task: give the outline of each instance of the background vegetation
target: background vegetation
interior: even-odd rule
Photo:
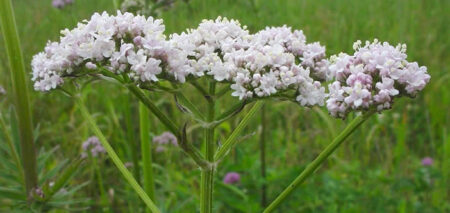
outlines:
[[[181,32],[185,28],[196,27],[201,20],[221,16],[238,19],[253,33],[267,26],[287,25],[303,30],[309,41],[319,41],[326,46],[328,55],[351,51],[354,40],[371,40],[375,38],[395,44],[399,42],[408,44],[408,59],[427,66],[432,78],[430,84],[414,99],[407,99],[397,102],[392,110],[373,117],[353,134],[315,175],[296,191],[281,207],[280,212],[450,212],[450,141],[448,133],[450,118],[449,58],[450,48],[450,1],[444,0],[360,0],[356,1],[334,0],[310,1],[276,0],[191,0],[188,4],[182,1],[177,2],[174,7],[162,13],[167,33]],[[245,131],[246,137],[219,167],[216,182],[214,207],[217,212],[261,212],[261,185],[267,182],[267,195],[270,202],[317,155],[348,122],[330,118],[324,108],[305,109],[291,103],[269,102],[267,106],[267,179],[261,178],[259,145],[260,117],[255,118]],[[41,184],[52,180],[51,172],[58,173],[62,164],[76,160],[81,152],[81,143],[92,134],[71,99],[60,92],[42,93],[31,91],[36,143],[40,153],[39,167]],[[14,8],[27,71],[31,72],[30,62],[33,55],[42,50],[48,40],[57,40],[61,29],[74,27],[78,21],[89,18],[93,12],[114,11],[112,3],[108,0],[75,0],[74,4],[61,10],[53,8],[50,0],[14,0]],[[139,158],[138,103],[124,88],[107,82],[93,82],[86,86],[88,97],[86,101],[94,117],[124,162],[132,162]],[[80,186],[69,198],[65,199],[57,212],[73,211],[70,201],[80,201],[76,208],[88,212],[101,212],[108,204],[114,212],[136,212],[143,209],[143,204],[126,184],[110,160],[105,155],[97,160],[102,181],[98,181],[92,161],[82,163],[68,186]],[[199,170],[179,148],[173,146],[164,152],[153,152],[156,183],[156,203],[165,212],[195,212],[198,206],[199,182]],[[0,83],[7,91],[7,96],[0,96],[0,111],[14,142],[18,145],[17,128],[11,110],[11,88],[4,43],[0,47]],[[10,158],[6,146],[2,141],[0,150],[0,186],[10,186],[16,171],[7,162]],[[172,95],[152,94],[159,106],[167,113],[176,116],[180,122],[186,119],[175,106]],[[230,170],[241,174],[241,183],[234,185],[222,184],[222,178]],[[219,139],[224,139],[239,121],[239,117],[221,125]],[[0,211],[9,212],[12,202],[3,191],[0,195]],[[154,118],[151,124],[151,136],[158,135],[167,130]],[[191,138],[200,146],[201,131],[196,131],[197,126],[190,125]],[[428,155],[435,160],[432,166],[423,166],[420,160]],[[228,97],[219,107],[232,103],[234,98]],[[138,168],[130,167],[137,177],[140,173]],[[99,194],[100,183],[107,194]],[[197,103],[202,103],[199,98],[188,96]],[[1,132],[0,141],[6,140],[6,134]]]

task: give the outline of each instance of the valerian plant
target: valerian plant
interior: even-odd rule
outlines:
[[[127,170],[95,123],[71,83],[80,78],[89,77],[112,80],[124,86],[148,108],[176,138],[180,147],[190,156],[201,169],[200,212],[212,212],[212,195],[214,184],[214,174],[219,163],[234,146],[242,130],[267,99],[289,101],[304,107],[326,104],[331,116],[343,118],[355,111],[362,112],[336,138],[265,211],[272,211],[300,184],[315,171],[318,167],[354,130],[374,113],[390,108],[395,98],[403,96],[415,96],[430,80],[425,67],[406,61],[405,44],[394,47],[386,43],[368,42],[363,47],[359,41],[354,46],[356,52],[352,55],[342,54],[326,59],[325,48],[317,42],[309,43],[301,30],[292,30],[289,26],[269,27],[253,35],[237,21],[219,17],[214,20],[203,20],[196,29],[189,29],[182,33],[165,36],[163,20],[120,12],[114,15],[96,13],[88,20],[81,22],[72,30],[64,29],[59,42],[49,42],[44,51],[35,55],[32,61],[34,88],[40,91],[60,89],[74,96],[84,117],[86,118],[108,154],[129,183],[153,212],[161,211]],[[156,107],[153,101],[143,91],[159,91],[174,94],[178,108],[189,115],[204,128],[204,154],[187,139],[186,124],[178,124]],[[228,138],[219,147],[215,129],[220,124],[241,112],[244,107],[254,103]],[[186,83],[192,85],[206,101],[206,110],[202,111],[184,95],[183,87]],[[222,114],[218,114],[217,103],[230,89],[237,102]],[[329,95],[323,85],[325,81],[333,81],[328,85]]]

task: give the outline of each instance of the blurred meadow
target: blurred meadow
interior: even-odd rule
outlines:
[[[303,30],[308,42],[317,41],[326,46],[328,56],[341,52],[351,52],[353,41],[378,39],[392,44],[407,43],[408,60],[427,66],[432,81],[415,99],[401,99],[396,102],[393,109],[373,117],[354,132],[314,175],[295,191],[280,207],[278,212],[414,212],[421,213],[450,212],[450,86],[449,81],[450,43],[450,0],[359,0],[355,1],[335,0],[310,1],[300,0],[192,0],[176,2],[172,8],[161,13],[168,34],[196,27],[202,19],[214,19],[219,16],[237,19],[253,33],[266,27],[286,25]],[[261,117],[258,113],[244,131],[245,142],[240,143],[218,167],[214,192],[214,212],[261,212],[262,195],[261,186],[266,185],[266,203],[270,203],[332,140],[354,116],[341,120],[330,117],[325,107],[306,109],[292,103],[269,101],[266,105],[266,178],[262,178],[260,152]],[[38,166],[40,184],[50,181],[68,165],[80,156],[82,142],[93,135],[72,99],[57,91],[44,94],[32,90],[31,74],[29,80],[36,144],[39,154]],[[129,162],[131,172],[139,181],[142,176],[140,157],[138,102],[124,87],[104,81],[93,81],[85,86],[86,104],[109,141],[124,162]],[[110,206],[111,212],[143,212],[144,206],[138,196],[131,190],[105,153],[93,164],[89,159],[81,164],[67,186],[73,188],[79,186],[69,198],[57,201],[62,204],[51,212],[102,212],[105,205]],[[95,12],[107,11],[114,14],[113,3],[108,0],[75,0],[73,4],[60,10],[52,7],[50,0],[14,0],[13,4],[27,73],[31,73],[30,63],[33,55],[43,50],[47,40],[58,40],[60,30],[74,27],[79,20],[88,19]],[[199,196],[199,169],[178,147],[172,146],[161,152],[153,151],[157,206],[164,212],[197,212]],[[13,141],[18,146],[17,122],[13,115],[10,77],[6,52],[2,41],[0,45],[0,84],[6,89],[6,96],[0,96],[0,112]],[[5,143],[0,142],[0,187],[15,185],[14,178],[17,172],[8,162],[11,158]],[[177,108],[171,95],[155,93],[150,95],[165,113],[175,116],[180,123],[187,119]],[[239,115],[218,127],[217,139],[224,140],[243,117]],[[10,208],[14,205],[7,191],[0,190],[0,212],[16,212]],[[187,124],[191,139],[200,148],[202,135],[198,125]],[[227,172],[239,172],[242,181],[233,185],[222,183]],[[151,119],[151,138],[167,131],[157,119]],[[236,98],[229,96],[217,105],[218,110],[232,103]],[[433,160],[432,165],[423,165],[422,160],[430,156]],[[187,95],[195,103],[203,103],[197,96]],[[0,132],[0,141],[7,141],[7,133]],[[185,85],[186,94],[194,88]]]

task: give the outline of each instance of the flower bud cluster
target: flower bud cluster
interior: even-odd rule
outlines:
[[[65,6],[73,3],[73,0],[53,0],[52,2],[52,6],[56,8],[61,9],[65,7]]]
[[[160,135],[153,138],[153,143],[156,144],[156,151],[159,152],[166,150],[166,147],[170,144],[174,146],[178,146],[178,141],[175,135],[170,132],[165,132]]]
[[[90,137],[85,141],[82,144],[82,148],[83,152],[81,156],[84,158],[87,157],[89,152],[93,157],[97,157],[99,154],[103,153],[107,152],[106,151],[102,145],[97,137],[93,136],[91,137]]]
[[[427,68],[423,66],[419,67],[418,62],[408,62],[406,52],[406,44],[400,44],[395,47],[386,42],[382,43],[375,40],[372,43],[367,41],[363,47],[360,41],[355,42],[353,47],[356,52],[352,55],[342,53],[337,56],[331,57],[329,69],[335,77],[335,81],[329,85],[329,98],[327,101],[327,108],[332,116],[345,118],[350,111],[360,111],[372,108],[381,111],[390,108],[395,98],[404,95],[412,97],[422,90],[429,81],[430,77],[427,72]]]

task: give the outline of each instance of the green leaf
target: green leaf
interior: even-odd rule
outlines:
[[[0,197],[6,198],[14,200],[25,200],[26,198],[26,197],[23,191],[19,189],[16,189],[4,187],[0,187]]]
[[[14,12],[11,0],[0,0],[0,19],[2,32],[9,62],[9,65],[13,90],[13,99],[17,112],[18,124],[20,136],[21,153],[23,169],[25,176],[25,184],[28,193],[37,185],[37,172],[35,147],[33,137],[33,129],[31,109],[27,81],[27,77],[21,48],[15,20]]]

